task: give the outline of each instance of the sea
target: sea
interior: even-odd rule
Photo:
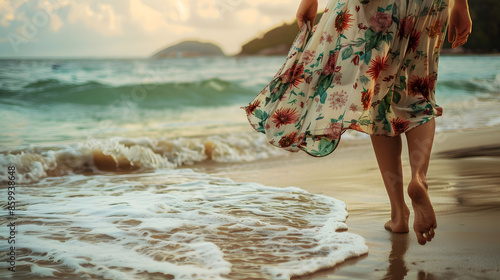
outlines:
[[[0,279],[288,279],[295,275],[304,275],[369,252],[363,237],[349,232],[345,223],[348,214],[345,203],[332,197],[314,194],[293,186],[285,187],[266,186],[255,182],[238,183],[226,178],[220,178],[199,167],[225,164],[229,168],[280,157],[287,157],[288,153],[267,144],[265,138],[250,127],[243,109],[272,78],[284,61],[283,56],[249,57],[177,58],[160,60],[142,59],[0,59],[0,181],[1,185],[0,256]],[[440,62],[436,97],[439,105],[444,108],[444,116],[437,118],[437,136],[440,132],[500,126],[500,56],[443,56]],[[344,142],[369,136],[348,130],[343,137]]]

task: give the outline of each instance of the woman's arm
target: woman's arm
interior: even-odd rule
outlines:
[[[448,41],[452,43],[452,48],[458,47],[466,43],[469,35],[471,32],[472,22],[470,17],[468,4],[466,0],[455,0],[450,15],[448,35]]]
[[[299,6],[296,16],[299,28],[299,29],[303,27],[301,26],[307,21],[311,22],[311,26],[314,25],[314,21],[317,14],[318,6],[318,1],[316,0],[302,0]]]

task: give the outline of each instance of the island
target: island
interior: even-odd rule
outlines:
[[[171,58],[199,57],[206,56],[225,56],[221,48],[215,44],[207,42],[193,41],[184,41],[165,48],[157,52],[150,57],[154,59]]]

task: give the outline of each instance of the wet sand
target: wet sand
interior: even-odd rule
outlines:
[[[348,204],[349,217],[346,222],[350,232],[364,236],[370,252],[358,258],[351,259],[335,267],[312,274],[293,278],[314,280],[329,279],[500,279],[500,127],[493,128],[436,133],[428,175],[429,193],[436,212],[438,226],[433,241],[423,246],[419,245],[412,229],[413,211],[410,217],[410,234],[392,234],[383,228],[390,215],[389,203],[370,142],[368,138],[341,144],[333,154],[324,158],[314,158],[301,153],[289,155],[283,158],[238,166],[220,165],[204,170],[216,175],[230,178],[238,182],[255,182],[272,186],[296,186],[313,193],[327,195],[344,201]],[[410,169],[405,145],[403,151],[403,167],[406,184],[410,180]],[[410,199],[406,196],[406,201],[411,210]]]

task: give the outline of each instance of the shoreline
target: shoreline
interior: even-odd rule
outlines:
[[[210,174],[229,178],[236,182],[254,182],[277,187],[295,186],[315,194],[323,194],[346,202],[349,214],[346,223],[350,232],[363,236],[369,248],[367,255],[351,259],[334,267],[311,274],[292,278],[317,280],[340,279],[500,279],[500,226],[492,222],[500,219],[500,173],[500,142],[500,127],[436,132],[428,175],[429,193],[436,213],[438,226],[434,240],[423,246],[418,244],[411,226],[409,234],[392,234],[383,228],[390,215],[390,206],[369,139],[357,139],[346,145],[342,145],[331,155],[324,158],[314,158],[303,153],[291,154],[285,157],[233,166],[229,164],[215,165],[209,168],[198,166]],[[404,143],[402,159],[405,184],[409,182],[410,177],[407,148]],[[410,226],[413,218],[413,212],[411,208]],[[410,206],[410,200],[406,194],[406,202]]]

